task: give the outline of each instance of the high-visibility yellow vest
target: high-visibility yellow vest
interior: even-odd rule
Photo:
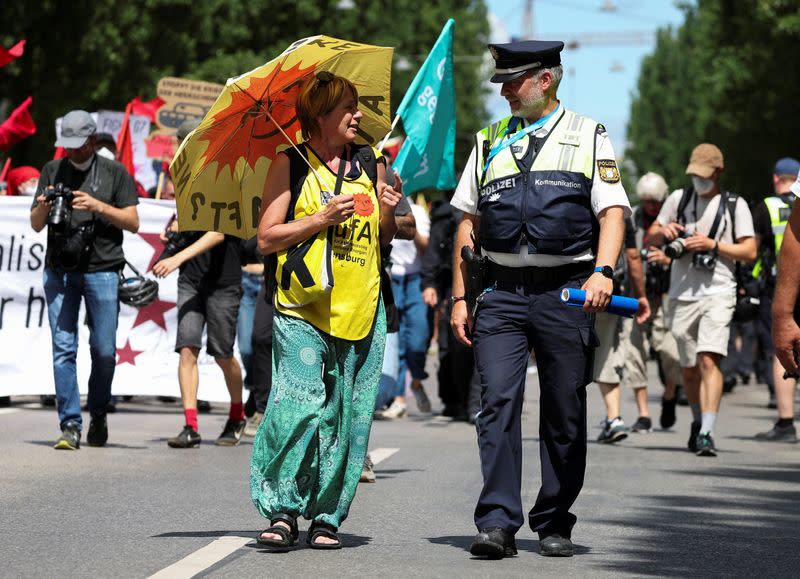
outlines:
[[[490,251],[517,253],[522,243],[527,242],[530,254],[577,255],[593,250],[596,245],[599,228],[591,208],[591,191],[595,168],[595,138],[604,127],[590,119],[565,109],[548,134],[527,171],[523,162],[533,154],[534,139],[529,136],[520,139],[492,156],[491,151],[507,138],[523,128],[518,117],[508,117],[481,130],[476,136],[476,178],[479,193],[478,208],[481,214],[480,235],[482,248]],[[519,160],[522,152],[527,152],[525,159]],[[613,169],[619,179],[615,163]]]
[[[303,319],[331,336],[354,341],[364,338],[372,328],[380,291],[379,264],[379,235],[380,215],[378,198],[372,182],[363,169],[357,178],[343,180],[341,194],[354,195],[355,215],[339,225],[323,229],[315,237],[278,254],[276,274],[277,288],[274,300],[277,310],[283,314]],[[309,170],[301,189],[294,208],[294,219],[300,219],[319,212],[330,197],[337,176],[309,149],[308,159],[314,171]],[[376,159],[381,157],[380,153],[373,149]]]
[[[765,263],[769,257],[769,270],[770,277],[774,279],[777,274],[777,257],[779,253],[785,230],[791,210],[791,206],[780,197],[776,196],[764,198],[764,202],[768,210],[774,241],[774,247],[762,247],[757,261],[753,268],[752,276],[758,280],[762,275],[766,273]]]

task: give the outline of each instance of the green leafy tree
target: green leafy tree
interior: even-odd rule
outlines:
[[[684,171],[693,147],[701,142],[713,142],[724,152],[726,168],[722,185],[754,201],[771,193],[771,173],[775,160],[786,155],[800,156],[800,120],[796,112],[800,96],[800,61],[795,56],[800,38],[800,5],[794,0],[754,0],[746,2],[731,0],[699,0],[696,5],[684,4],[685,21],[677,30],[666,29],[659,31],[655,51],[643,61],[630,117],[628,157],[634,162],[638,172],[655,171],[663,174],[673,188],[681,187],[687,180]]]
[[[158,80],[166,75],[221,82],[270,60],[299,38],[322,34],[374,44],[396,47],[396,55],[407,58],[411,70],[394,70],[391,101],[396,106],[448,17],[456,18],[455,55],[472,56],[484,54],[489,30],[485,6],[480,0],[455,0],[420,4],[411,0],[387,0],[381,3],[364,0],[209,0],[201,2],[186,0],[72,0],[41,0],[37,2],[0,2],[1,41],[5,47],[17,39],[27,39],[25,56],[0,71],[0,118],[30,94],[34,96],[33,114],[40,131],[13,149],[14,163],[42,164],[53,155],[54,119],[75,108],[121,110],[132,97],[153,98]],[[485,122],[481,71],[474,61],[457,62],[456,75],[458,130],[457,161],[467,156],[471,135]]]

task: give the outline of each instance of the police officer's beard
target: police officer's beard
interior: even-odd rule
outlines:
[[[520,96],[520,107],[515,116],[535,120],[541,117],[544,110],[547,105],[548,101],[547,95],[540,88],[536,88],[532,93],[524,97]]]

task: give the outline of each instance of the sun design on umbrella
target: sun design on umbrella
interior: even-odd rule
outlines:
[[[314,69],[314,65],[304,68],[298,63],[285,71],[277,64],[265,77],[249,76],[250,86],[231,91],[231,102],[223,109],[214,115],[209,126],[198,135],[199,140],[209,143],[203,157],[201,171],[213,163],[217,162],[216,173],[217,178],[226,168],[233,172],[241,158],[252,171],[258,159],[264,156],[272,158],[281,144],[288,144],[276,124],[293,139],[299,128],[299,123],[295,110],[295,103],[305,79]],[[234,146],[236,142],[244,139],[247,143],[246,148]],[[274,84],[276,77],[280,85]]]

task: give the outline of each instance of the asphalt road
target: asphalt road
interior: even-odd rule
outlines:
[[[110,416],[110,444],[102,449],[83,447],[78,452],[54,451],[51,446],[58,433],[55,411],[39,408],[33,399],[15,399],[13,407],[0,411],[0,577],[184,577],[197,576],[220,577],[378,577],[600,577],[611,576],[798,577],[800,564],[800,445],[758,443],[751,435],[769,427],[774,412],[765,409],[766,391],[762,385],[741,386],[725,397],[718,427],[718,458],[698,458],[685,450],[690,413],[682,407],[675,430],[633,435],[614,447],[590,443],[586,484],[574,510],[580,518],[573,535],[578,554],[569,560],[540,557],[535,535],[525,527],[517,534],[519,556],[498,561],[473,560],[467,551],[473,535],[472,511],[481,483],[474,429],[467,424],[417,416],[375,424],[370,446],[382,460],[377,466],[377,484],[361,484],[349,518],[341,529],[345,549],[323,553],[303,547],[288,553],[271,553],[251,540],[266,525],[250,502],[248,483],[249,442],[231,449],[211,445],[226,419],[222,409],[200,417],[200,429],[208,441],[199,450],[169,450],[164,440],[179,431],[183,421],[178,404],[166,405],[148,398],[120,404],[120,412]],[[524,505],[532,506],[538,489],[537,380],[530,374],[525,408],[524,439],[525,456]],[[590,385],[590,437],[596,438],[604,411],[596,387]],[[624,414],[630,424],[636,418],[630,392],[625,393]],[[651,392],[651,408],[657,423],[659,390]]]

